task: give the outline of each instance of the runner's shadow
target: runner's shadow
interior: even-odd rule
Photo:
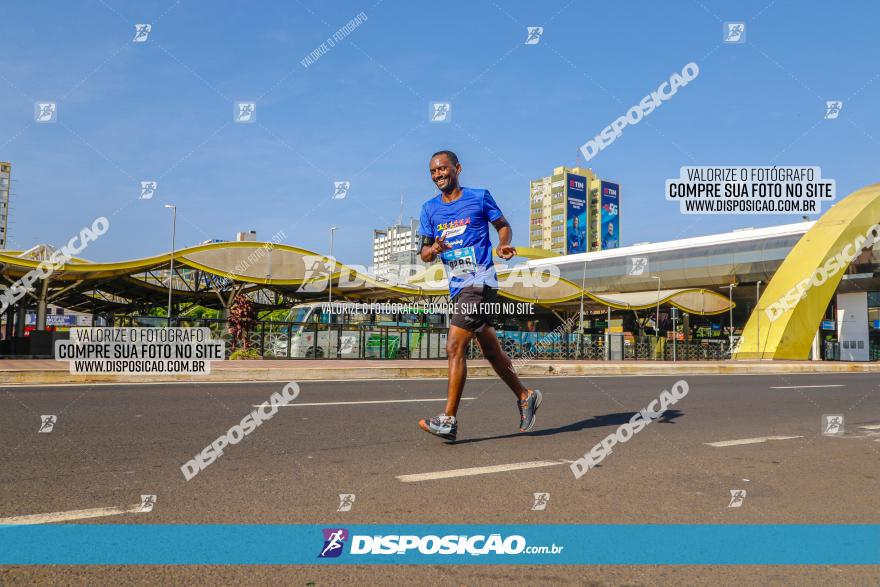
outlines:
[[[524,433],[517,433],[487,437],[464,439],[445,443],[451,445],[457,445],[484,441],[505,439],[523,436],[533,436],[537,437],[554,435],[569,432],[576,432],[587,429],[611,426],[616,427],[628,422],[638,412],[623,412],[621,413],[612,413],[590,418],[555,428],[536,430]],[[672,423],[676,419],[684,415],[680,410],[669,409],[654,423]]]

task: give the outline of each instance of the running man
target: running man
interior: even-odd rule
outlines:
[[[498,257],[510,260],[517,252],[511,244],[512,230],[488,190],[459,187],[461,166],[455,153],[445,150],[434,153],[429,164],[431,177],[441,193],[424,203],[421,212],[421,260],[431,263],[439,254],[446,268],[451,300],[454,305],[446,345],[449,368],[448,394],[445,412],[437,416],[420,420],[419,425],[425,431],[449,440],[455,440],[457,433],[457,413],[467,375],[466,352],[470,341],[476,337],[484,355],[495,371],[515,394],[520,415],[520,431],[525,432],[534,426],[536,412],[542,401],[541,391],[525,389],[513,368],[511,360],[502,349],[491,322],[492,318],[481,305],[497,302],[497,279],[493,262],[489,223],[495,227],[499,235]]]

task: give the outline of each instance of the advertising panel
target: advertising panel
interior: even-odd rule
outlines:
[[[618,248],[620,235],[619,226],[619,184],[601,181],[601,224],[600,228],[601,232],[600,237],[602,250]]]
[[[587,248],[586,187],[586,180],[583,176],[568,174],[567,178],[566,195],[567,204],[566,209],[566,253],[570,254],[586,252]]]
[[[63,315],[47,314],[46,319],[46,327],[52,327],[77,326],[77,315]],[[25,321],[25,325],[36,325],[36,319],[37,317],[35,313],[27,313]]]

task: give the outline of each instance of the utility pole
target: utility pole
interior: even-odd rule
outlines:
[[[733,312],[732,293],[732,289],[738,285],[736,283],[732,283],[727,286],[729,290],[729,341],[730,349],[734,348],[733,347],[733,336],[734,332],[733,321]]]
[[[172,234],[170,268],[168,290],[168,305],[167,310],[168,324],[169,328],[171,325],[172,303],[172,288],[174,272],[175,239],[176,235],[176,205],[166,204],[165,207],[172,209]]]
[[[335,260],[333,257],[333,251],[334,233],[337,227],[333,226],[334,227],[330,227],[330,260],[331,266],[329,270],[328,279],[328,303],[332,303],[332,275],[335,268]]]
[[[756,284],[756,303],[755,314],[757,322],[757,333],[756,350],[759,355],[759,358],[763,358],[760,348],[761,343],[760,328],[760,310],[759,306],[760,294],[760,287],[763,281],[758,280]]]

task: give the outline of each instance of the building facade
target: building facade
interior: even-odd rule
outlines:
[[[553,169],[553,175],[530,181],[530,203],[529,242],[531,247],[548,250],[564,255],[618,248],[620,241],[619,221],[620,201],[620,185],[602,180],[589,168],[560,166]]]
[[[0,250],[8,248],[8,228],[9,206],[9,196],[11,188],[11,164],[7,162],[0,162]]]
[[[620,298],[655,291],[661,298],[671,291],[709,289],[728,297],[737,304],[727,317],[719,316],[708,323],[741,333],[750,321],[755,321],[754,331],[747,340],[754,341],[756,335],[771,338],[782,326],[791,303],[769,288],[779,276],[785,261],[803,244],[816,246],[823,231],[811,238],[803,238],[817,222],[800,222],[772,227],[740,229],[725,233],[654,243],[643,243],[612,250],[528,261],[533,270],[555,265],[564,279],[583,285],[594,295]],[[777,358],[775,347],[797,343],[808,348],[811,356],[853,361],[879,360],[880,356],[880,245],[879,241],[859,252],[833,276],[827,272],[822,286],[813,286],[797,303],[812,303],[810,318],[799,318],[797,324],[801,328],[781,342],[771,340],[755,350],[745,347],[747,353],[760,353],[762,358]],[[794,278],[783,275],[782,292],[800,285],[803,275],[814,275],[800,262]],[[666,303],[656,311],[661,323],[670,315]],[[822,267],[827,254],[815,252],[810,255]],[[816,291],[829,282],[827,296],[821,302]],[[806,359],[808,351],[784,358]]]
[[[375,229],[373,236],[373,263],[374,271],[377,276],[389,278],[406,278],[415,274],[419,269],[429,265],[421,260],[419,253],[420,249],[419,220],[411,219],[408,225],[401,224],[382,229]],[[408,269],[402,272],[400,268]]]

